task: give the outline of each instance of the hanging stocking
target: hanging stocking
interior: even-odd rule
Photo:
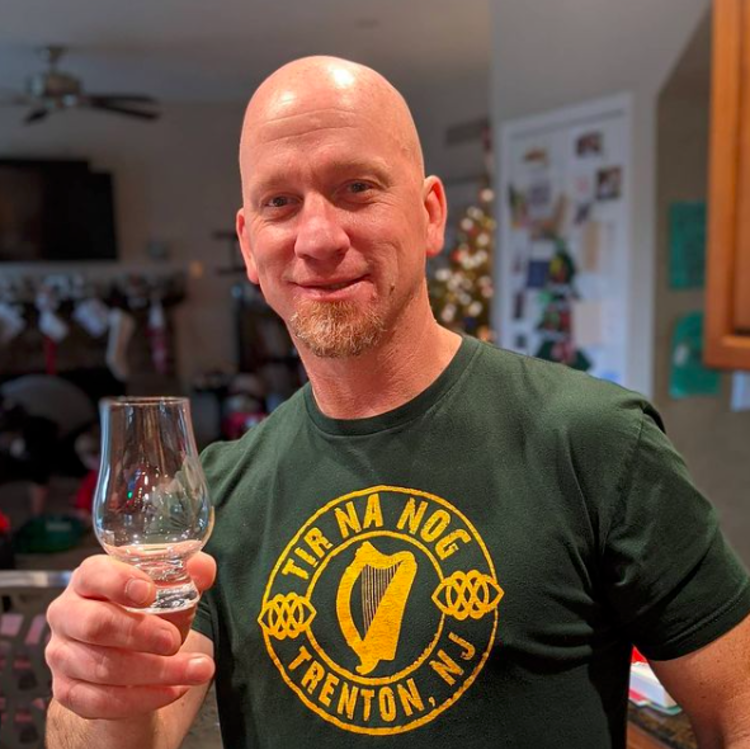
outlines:
[[[4,302],[0,302],[0,345],[7,345],[18,335],[26,329],[27,325],[23,315],[22,307],[15,305],[11,305]]]
[[[57,345],[68,336],[70,326],[56,313],[60,303],[57,295],[52,287],[43,286],[39,291],[36,297],[36,305],[39,312],[38,326],[44,337],[43,342],[46,374],[53,376],[57,374]]]
[[[136,327],[136,322],[132,315],[121,309],[115,308],[109,312],[109,335],[106,356],[106,362],[112,373],[117,379],[124,382],[128,379],[130,373],[127,358],[127,349]]]
[[[94,338],[100,338],[109,329],[109,317],[110,309],[99,299],[94,297],[82,301],[77,304],[73,313],[73,318],[88,334]]]
[[[68,324],[55,312],[51,310],[43,310],[40,315],[38,325],[40,331],[47,337],[51,339],[54,343],[58,344],[68,336],[69,330]]]
[[[151,302],[148,320],[148,334],[150,342],[152,359],[156,372],[161,375],[165,375],[169,374],[169,362],[168,358],[169,350],[169,346],[168,333],[164,311],[161,302],[158,298],[154,298]]]

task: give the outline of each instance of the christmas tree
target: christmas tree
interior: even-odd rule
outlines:
[[[477,204],[467,208],[458,225],[455,242],[448,255],[447,261],[432,274],[429,284],[430,297],[433,310],[438,321],[449,329],[470,334],[483,340],[494,340],[490,319],[490,308],[493,295],[492,271],[491,267],[494,247],[496,223],[492,214],[494,193],[488,186],[479,191]]]

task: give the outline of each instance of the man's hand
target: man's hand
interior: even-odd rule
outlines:
[[[146,573],[104,555],[96,555],[85,560],[75,572],[67,588],[47,609],[51,635],[45,656],[53,674],[53,694],[56,701],[81,717],[112,720],[150,713],[176,701],[194,686],[208,682],[214,674],[214,661],[209,655],[181,650],[195,612],[194,609],[162,616],[143,614],[126,610],[123,606],[148,606],[155,598],[155,586]],[[216,573],[215,561],[201,552],[187,562],[188,570],[200,592],[212,585]]]

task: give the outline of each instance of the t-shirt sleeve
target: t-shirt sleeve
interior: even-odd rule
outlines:
[[[201,597],[196,610],[196,614],[190,627],[214,641],[213,624],[213,619],[211,609],[210,596],[210,592],[205,592]]]
[[[618,488],[617,502],[604,544],[604,572],[610,601],[634,642],[646,657],[658,660],[673,659],[702,647],[731,629],[750,613],[750,582],[746,571],[720,530],[716,511],[694,485],[682,459],[648,412],[642,412],[639,435],[628,456],[628,464]]]

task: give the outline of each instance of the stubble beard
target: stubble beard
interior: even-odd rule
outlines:
[[[305,301],[289,320],[290,332],[317,357],[326,358],[339,358],[356,357],[376,345],[385,330],[384,322],[377,312],[351,301],[320,302],[316,301]]]

